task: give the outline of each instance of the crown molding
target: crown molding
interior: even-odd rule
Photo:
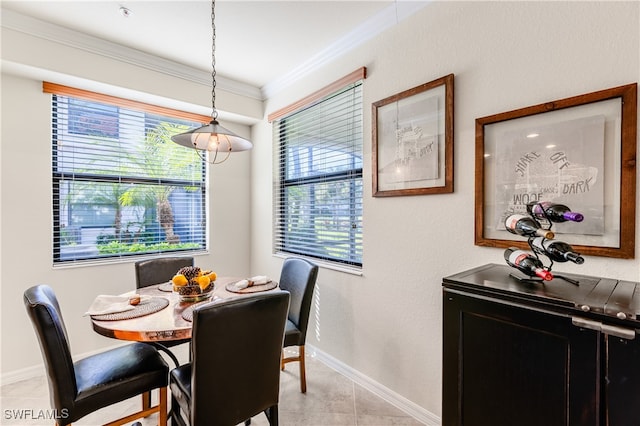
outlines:
[[[261,101],[267,99],[321,67],[330,63],[389,28],[415,13],[431,1],[429,0],[397,0],[335,42],[289,72],[259,88],[219,75],[215,76],[217,87],[225,91]],[[126,63],[203,85],[210,85],[210,73],[115,43],[17,13],[10,10],[2,9],[2,27],[25,33],[29,35],[49,40],[78,49]]]
[[[338,40],[283,76],[266,84],[262,89],[263,98],[267,99],[319,68],[332,62],[367,41],[412,15],[429,3],[430,0],[405,1],[397,0]]]
[[[2,8],[2,27],[78,49],[125,63],[151,70],[182,79],[207,86],[211,85],[211,74],[173,61],[162,58],[128,47],[30,17]],[[239,95],[263,101],[262,93],[259,88],[218,75],[216,79],[217,88]]]

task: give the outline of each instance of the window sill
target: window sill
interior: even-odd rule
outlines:
[[[274,257],[285,259],[288,257],[299,257],[304,258],[316,264],[321,268],[332,270],[349,274],[359,276],[363,276],[362,267],[352,267],[344,265],[340,265],[330,262],[325,261],[315,258],[298,255],[292,255],[285,253],[273,253]]]

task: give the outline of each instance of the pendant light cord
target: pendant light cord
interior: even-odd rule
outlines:
[[[212,81],[211,92],[211,122],[198,128],[170,137],[174,142],[186,147],[196,149],[198,155],[205,161],[212,164],[217,164],[226,161],[229,157],[232,151],[242,151],[252,149],[252,143],[248,140],[237,135],[221,126],[217,121],[218,113],[215,103],[216,99],[216,60],[215,56],[216,50],[215,2],[215,0],[211,0],[211,26],[212,30],[211,47],[211,77]],[[213,152],[213,161],[207,161],[204,156],[200,153],[201,150],[209,153]],[[224,150],[225,154],[220,151],[220,157],[225,157],[220,159],[218,155],[220,150]]]
[[[212,0],[211,7],[211,16],[212,38],[212,45],[211,50],[212,54],[211,59],[212,70],[211,74],[212,80],[212,88],[211,93],[212,111],[211,116],[212,122],[217,121],[218,113],[215,105],[216,97],[215,93],[216,87],[216,61],[215,57],[216,47],[216,37],[215,14],[215,0]],[[214,153],[214,158],[210,162],[205,156],[201,154],[199,150],[196,150],[198,155],[202,160],[211,164],[220,164],[228,159],[231,151],[230,149],[226,152],[226,156],[222,160],[218,161],[218,150],[216,149]]]
[[[213,0],[211,4],[211,13],[212,35],[212,62],[211,60],[212,68],[211,76],[212,78],[212,90],[211,94],[212,102],[212,113],[211,115],[212,121],[217,121],[218,113],[215,105],[216,97],[215,93],[216,85],[216,61],[215,57],[216,47],[216,37],[215,14],[215,0]]]

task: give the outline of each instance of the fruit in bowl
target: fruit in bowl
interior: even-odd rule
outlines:
[[[188,266],[180,269],[172,279],[173,287],[173,291],[182,296],[190,298],[209,294],[213,289],[213,285],[217,277],[215,272],[208,270],[203,271],[200,267],[192,266]]]

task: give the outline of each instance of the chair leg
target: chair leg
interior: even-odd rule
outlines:
[[[149,409],[151,406],[151,392],[145,392],[141,394],[142,400],[142,409],[143,411]]]
[[[162,386],[159,390],[159,415],[158,426],[167,426],[167,415],[168,407],[167,388]]]
[[[278,418],[278,406],[277,404],[270,407],[266,410],[265,409],[265,414],[269,422],[269,426],[278,426],[279,419]]]
[[[290,357],[284,357],[284,349],[281,353],[281,370],[284,371],[285,363],[299,361],[300,381],[300,385],[301,393],[306,393],[306,379],[305,356],[305,346],[301,344],[298,348],[298,355]]]
[[[167,410],[168,406],[167,401],[167,388],[162,386],[159,390],[159,400],[157,405],[151,407],[147,410],[143,410],[129,415],[113,421],[102,426],[120,426],[129,425],[132,421],[148,416],[153,413],[158,412],[158,426],[167,426]]]
[[[300,385],[301,393],[306,393],[306,379],[305,356],[305,347],[306,346],[303,345],[299,346],[299,359],[300,381]]]

